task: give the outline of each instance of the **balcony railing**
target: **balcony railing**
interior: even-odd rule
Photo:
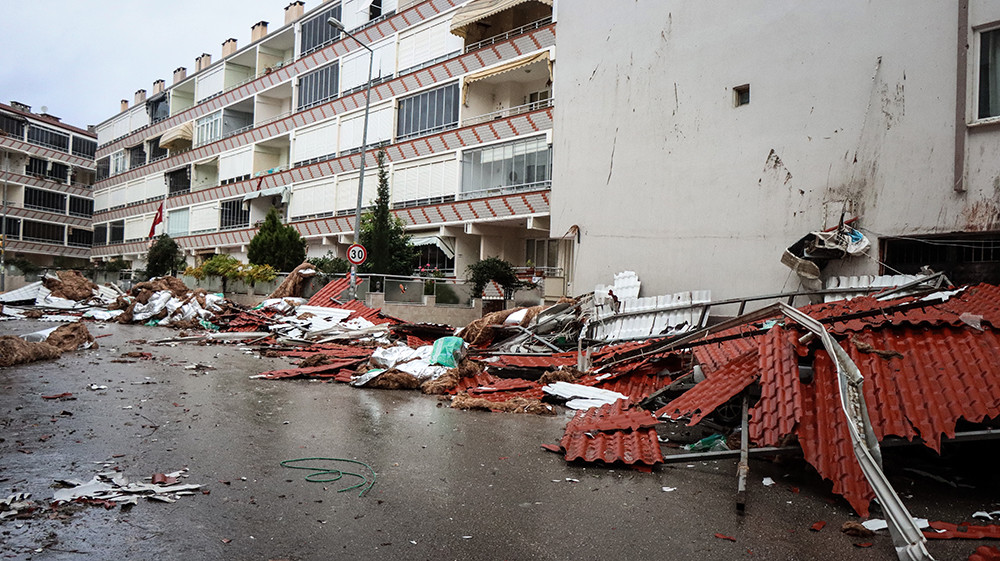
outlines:
[[[489,197],[501,195],[511,194],[528,191],[544,190],[551,189],[551,180],[541,181],[516,185],[504,186],[468,191],[464,191],[458,195],[458,200],[465,200]]]
[[[41,205],[28,204],[24,204],[22,208],[41,211],[57,214],[66,214],[66,209],[62,208],[57,209],[53,207],[48,207]]]
[[[459,122],[457,122],[448,123],[409,133],[397,136],[396,142],[401,142],[423,136],[445,131],[459,127]]]
[[[553,98],[548,99],[508,108],[462,120],[462,126],[466,126],[484,123],[490,121],[509,117],[553,106]]]
[[[536,21],[495,36],[470,44],[465,47],[465,54],[493,44],[503,41],[549,24],[552,22],[551,16],[546,17]]]
[[[463,52],[459,50],[460,51],[454,51],[416,65],[403,69],[398,72],[398,75],[401,76],[412,73],[450,59]]]

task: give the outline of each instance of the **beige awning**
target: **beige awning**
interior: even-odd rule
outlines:
[[[168,130],[161,135],[159,144],[161,148],[167,148],[176,150],[191,144],[193,137],[193,121],[189,121]]]
[[[466,103],[468,87],[471,83],[521,68],[539,61],[544,61],[548,62],[547,67],[549,74],[549,80],[552,80],[552,67],[548,51],[542,51],[528,56],[512,60],[505,63],[469,74],[464,77],[462,96],[462,104]]]
[[[453,17],[451,22],[450,29],[451,33],[464,38],[467,33],[467,26],[481,20],[527,1],[534,1],[543,3],[551,7],[553,4],[553,0],[474,0],[457,11]]]
[[[278,186],[261,190],[253,191],[245,194],[242,201],[247,201],[259,198],[281,195],[282,203],[287,203],[290,195],[290,188],[287,186]]]

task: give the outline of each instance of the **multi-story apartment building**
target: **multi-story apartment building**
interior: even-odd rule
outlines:
[[[711,4],[674,1],[616,2],[610,16],[606,0],[575,0],[558,4],[559,50],[565,54],[555,69],[555,82],[561,85],[555,135],[552,232],[578,231],[576,286],[606,283],[612,273],[625,269],[637,271],[647,294],[711,288],[714,300],[797,290],[801,279],[781,262],[784,251],[809,233],[838,226],[842,215],[872,242],[867,255],[829,260],[820,278],[917,272],[923,265],[947,273],[954,282],[1000,281],[1000,4],[983,0],[924,2],[723,1]]]
[[[216,253],[230,253],[245,260],[246,247],[269,208],[275,205],[308,242],[311,257],[333,252],[343,257],[353,238],[368,68],[373,63],[363,200],[366,208],[375,197],[377,182],[374,153],[378,148],[387,154],[392,206],[421,250],[421,264],[463,274],[467,265],[489,255],[559,270],[567,258],[563,241],[549,238],[555,39],[551,0],[341,0],[322,3],[309,10],[298,0],[285,7],[284,25],[270,33],[264,20],[252,26],[251,44],[239,49],[234,38],[223,43],[221,60],[213,63],[209,53],[197,58],[193,74],[178,67],[169,86],[156,81],[150,96],[140,89],[131,106],[123,100],[121,112],[97,126],[98,140],[93,259],[125,258],[141,269],[155,213],[163,206],[164,223],[155,230],[175,237],[191,261]],[[374,54],[327,23],[335,17]]]
[[[6,258],[22,258],[41,266],[85,264],[89,258],[93,234],[91,222],[94,206],[92,188],[95,178],[94,158],[97,144],[94,133],[60,122],[59,118],[47,114],[44,107],[41,114],[32,113],[30,106],[13,101],[8,105],[0,104],[0,187],[3,193],[0,209]]]

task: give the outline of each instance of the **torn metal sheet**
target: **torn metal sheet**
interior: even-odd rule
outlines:
[[[545,386],[542,388],[545,393],[568,400],[565,406],[575,409],[585,410],[590,408],[613,403],[621,399],[627,399],[626,395],[616,392],[583,385],[559,381]]]

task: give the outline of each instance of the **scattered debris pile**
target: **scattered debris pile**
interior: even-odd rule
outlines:
[[[77,323],[60,326],[20,336],[0,336],[0,367],[7,367],[15,365],[59,358],[62,353],[85,349],[96,349],[98,345],[93,337],[85,326]]]

